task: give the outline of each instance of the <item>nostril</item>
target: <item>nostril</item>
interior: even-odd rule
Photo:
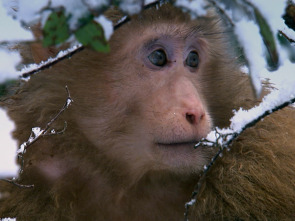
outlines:
[[[191,124],[195,124],[196,118],[195,120],[195,116],[196,115],[187,113],[186,116],[186,120]]]
[[[187,112],[185,115],[187,121],[191,124],[197,124],[201,121],[202,121],[205,115],[202,111],[202,113],[199,113],[195,111],[189,111],[191,112]]]

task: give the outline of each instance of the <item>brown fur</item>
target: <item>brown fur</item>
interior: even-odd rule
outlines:
[[[173,136],[183,136],[184,132],[197,131],[196,136],[203,134],[209,122],[201,121],[192,128],[185,119],[169,117],[173,109],[188,98],[175,96],[190,87],[190,93],[185,97],[191,97],[205,107],[206,115],[210,115],[215,126],[223,127],[228,125],[232,110],[241,106],[247,108],[254,105],[248,80],[241,74],[230,50],[220,22],[211,16],[192,21],[178,9],[173,9],[168,5],[164,5],[159,10],[149,9],[139,16],[133,16],[130,23],[125,24],[117,30],[110,40],[111,52],[107,54],[102,54],[86,49],[70,59],[57,64],[52,69],[36,74],[12,97],[3,101],[2,105],[6,107],[17,126],[13,136],[21,143],[28,139],[32,127],[39,126],[43,128],[62,106],[66,98],[65,85],[69,87],[74,103],[55,123],[54,128],[62,128],[66,119],[68,126],[64,135],[44,137],[30,147],[25,154],[25,168],[18,181],[23,184],[35,184],[33,189],[20,188],[4,182],[0,182],[0,190],[3,196],[0,200],[0,217],[16,217],[20,220],[183,220],[184,203],[188,201],[204,164],[212,157],[214,150],[202,147],[193,151],[186,159],[175,158],[175,162],[164,163],[166,159],[162,152],[154,152],[149,149],[151,136],[168,138],[173,131],[179,132]],[[290,108],[269,117],[244,133],[214,166],[206,178],[196,205],[191,214],[191,220],[291,220],[295,218],[293,207],[295,203],[294,123],[295,111]],[[138,52],[146,40],[171,35],[173,45],[175,41],[189,35],[193,29],[196,32],[192,35],[197,43],[201,62],[197,72],[189,72],[180,65],[168,72],[155,70],[150,71],[137,60],[142,56]]]

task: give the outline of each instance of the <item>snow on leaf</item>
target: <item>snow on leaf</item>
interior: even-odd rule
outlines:
[[[113,26],[111,21],[107,19],[104,15],[100,15],[100,16],[94,18],[95,21],[101,25],[104,31],[104,35],[106,40],[109,40],[111,36],[113,33]]]

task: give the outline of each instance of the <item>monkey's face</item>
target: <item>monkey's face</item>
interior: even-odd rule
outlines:
[[[97,112],[105,112],[99,114],[97,124],[98,130],[86,133],[96,145],[103,149],[103,152],[113,158],[130,164],[155,170],[170,170],[176,172],[190,172],[200,171],[210,158],[211,150],[203,148],[194,149],[194,145],[208,134],[212,126],[211,119],[207,109],[207,105],[204,98],[202,84],[207,55],[204,50],[206,42],[197,36],[186,26],[170,25],[163,23],[133,31],[131,24],[116,31],[110,42],[111,52],[106,58],[113,62],[108,71],[109,82],[102,91],[108,91],[107,100],[108,104],[102,104],[97,108]],[[106,140],[111,143],[106,144]]]
[[[212,28],[217,24],[213,17],[196,21],[181,15],[171,22],[175,14],[171,13],[168,9],[163,15],[161,10],[150,11],[146,16],[135,18],[115,31],[110,41],[111,52],[106,55],[100,55],[95,58],[98,64],[95,71],[103,83],[97,83],[98,95],[103,102],[98,103],[93,114],[96,118],[89,117],[86,126],[92,125],[95,130],[87,131],[87,135],[90,139],[106,156],[136,168],[144,168],[148,170],[168,170],[176,172],[199,172],[212,156],[212,150],[201,147],[194,150],[194,145],[208,134],[214,123],[229,121],[223,117],[231,114],[231,106],[224,108],[225,102],[232,91],[219,93],[218,91],[227,90],[228,84],[233,84],[230,80],[235,71],[229,64],[227,69],[223,63],[229,63],[230,57],[219,55],[226,55],[223,45],[215,43],[219,36],[211,33],[222,33]]]
[[[149,148],[159,163],[174,170],[179,170],[188,171],[188,167],[196,171],[207,162],[207,154],[205,150],[195,150],[194,145],[202,138],[206,137],[211,128],[211,119],[205,102],[202,93],[201,85],[204,65],[206,56],[203,50],[205,42],[203,42],[195,36],[187,35],[184,29],[175,32],[179,26],[170,26],[171,30],[167,30],[166,25],[160,25],[150,29],[146,29],[141,40],[142,44],[136,47],[136,63],[134,72],[138,78],[137,83],[141,89],[137,92],[143,100],[140,102],[141,108],[141,113],[145,122],[146,127],[150,144]]]

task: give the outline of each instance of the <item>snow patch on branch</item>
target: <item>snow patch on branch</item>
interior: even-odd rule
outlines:
[[[252,121],[266,111],[270,111],[274,109],[283,103],[287,102],[295,97],[295,81],[294,68],[294,64],[287,60],[277,71],[273,72],[269,72],[265,69],[261,72],[261,76],[269,79],[270,83],[273,83],[276,89],[274,89],[271,93],[264,97],[261,104],[249,110],[245,110],[241,109],[238,111],[236,111],[234,116],[231,120],[231,124],[230,128],[234,130],[235,132],[239,132],[246,124]]]
[[[221,129],[217,128],[209,133],[205,140],[200,143],[207,146],[217,145],[222,146],[226,142],[232,138],[232,134],[238,134],[242,132],[248,124],[253,122],[258,119],[266,113],[270,113],[281,105],[285,103],[290,101],[295,98],[295,85],[294,64],[287,60],[277,71],[273,72],[268,72],[266,69],[262,70],[262,76],[269,79],[269,82],[273,84],[275,87],[269,94],[265,96],[260,104],[254,107],[249,110],[245,110],[241,108],[237,111],[234,111],[234,115],[231,119],[231,124],[229,128]]]
[[[45,66],[50,64],[56,61],[57,61],[63,57],[68,55],[73,52],[82,47],[82,45],[80,44],[78,44],[66,50],[60,51],[57,55],[57,56],[53,58],[49,58],[49,59],[38,64],[31,64],[25,67],[20,71],[18,72],[18,76],[22,76],[27,73],[40,69]],[[24,80],[29,80],[30,77],[28,76],[29,77],[25,77]]]

